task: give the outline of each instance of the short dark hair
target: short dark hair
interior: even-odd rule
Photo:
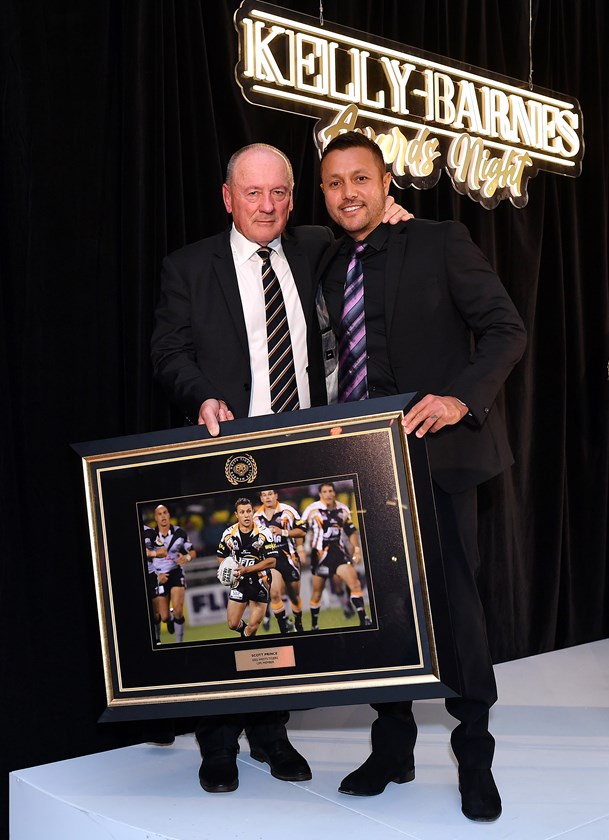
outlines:
[[[334,483],[331,481],[324,481],[319,485],[318,492],[320,494],[323,487],[328,486],[336,492],[335,489]]]
[[[241,506],[245,506],[249,505],[249,506],[253,507],[252,503],[250,499],[245,497],[242,497],[237,499],[234,505],[234,509],[236,513],[238,507]]]
[[[330,141],[323,151],[320,160],[320,168],[326,156],[333,151],[342,151],[354,148],[364,148],[369,150],[377,160],[384,175],[387,169],[382,151],[378,145],[364,134],[354,131],[349,131],[338,135]]]

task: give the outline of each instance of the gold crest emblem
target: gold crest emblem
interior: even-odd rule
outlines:
[[[225,474],[229,482],[234,485],[245,484],[251,484],[255,479],[257,475],[257,465],[253,457],[245,452],[228,459],[225,466]]]

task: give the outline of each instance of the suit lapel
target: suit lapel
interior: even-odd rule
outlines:
[[[311,296],[313,287],[310,264],[300,245],[292,234],[286,233],[282,236],[282,243],[285,255],[290,267],[300,298],[304,313],[308,312],[311,304]]]
[[[324,275],[327,268],[334,259],[345,239],[345,236],[343,235],[332,243],[323,256],[318,267],[317,271],[319,278],[323,278]]]
[[[392,328],[393,316],[396,309],[396,299],[400,283],[408,282],[403,267],[408,237],[404,223],[390,233],[387,256],[385,282],[385,324],[387,337],[389,337]]]
[[[246,327],[232,251],[230,245],[230,234],[228,230],[225,235],[220,238],[216,249],[213,255],[212,271],[216,277],[219,288],[226,301],[228,310],[233,320],[244,353],[248,356],[249,352]]]

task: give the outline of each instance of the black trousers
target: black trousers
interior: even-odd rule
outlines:
[[[286,724],[290,714],[286,711],[273,711],[254,713],[210,716],[199,719],[196,728],[196,735],[202,755],[216,749],[237,749],[238,741],[241,732],[245,730],[250,746],[263,748],[272,743],[282,740],[287,740]]]
[[[485,618],[476,583],[480,562],[477,537],[477,494],[475,488],[456,494],[448,494],[434,483],[434,492],[439,530],[462,689],[462,696],[445,700],[446,710],[460,722],[451,735],[451,746],[461,768],[486,769],[491,767],[495,743],[488,730],[489,710],[497,698],[496,684],[488,643]],[[379,716],[372,726],[372,749],[400,768],[411,767],[417,729],[412,712],[412,701],[372,704]]]

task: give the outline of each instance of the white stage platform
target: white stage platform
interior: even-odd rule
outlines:
[[[200,790],[197,773],[200,761],[194,736],[181,736],[170,749],[141,745],[11,773],[11,840],[264,840],[279,837],[294,840],[361,838],[365,840],[458,840],[483,837],[487,840],[609,840],[609,640],[603,641],[496,666],[500,700],[492,713],[492,730],[498,740],[494,772],[503,800],[503,817],[493,824],[474,824],[461,815],[456,770],[448,745],[452,722],[440,701],[420,701],[414,705],[419,731],[416,753],[416,781],[405,785],[390,784],[381,796],[369,798],[349,797],[337,793],[338,782],[369,754],[369,726],[374,714],[368,707],[350,706],[293,713],[289,728],[294,745],[310,760],[314,780],[304,783],[286,783],[271,778],[267,766],[250,759],[245,739],[239,759],[240,786],[234,793],[209,795]]]

